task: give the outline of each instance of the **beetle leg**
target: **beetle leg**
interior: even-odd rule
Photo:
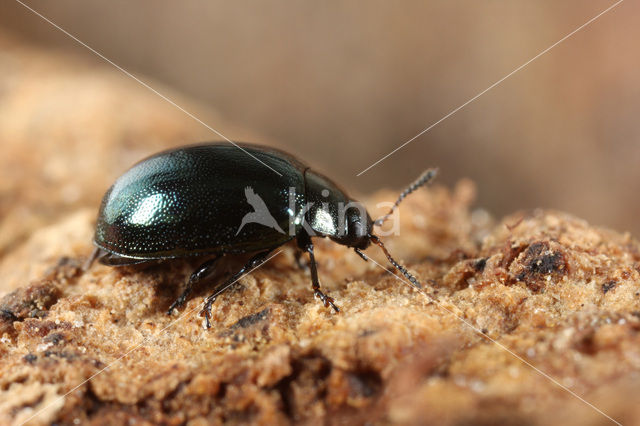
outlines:
[[[200,282],[212,274],[215,268],[216,262],[223,256],[216,256],[216,257],[208,260],[198,267],[190,276],[181,295],[172,303],[167,312],[167,315],[171,315],[173,309],[177,308],[183,305],[192,290],[194,285]]]
[[[211,295],[206,298],[204,306],[200,314],[204,314],[206,322],[206,327],[207,329],[211,327],[210,321],[212,304],[214,303],[218,296],[236,282],[246,273],[256,268],[266,261],[271,250],[267,251],[261,252],[252,257],[240,270],[235,273],[224,282],[216,287]]]
[[[326,295],[321,291],[318,277],[317,266],[314,254],[314,249],[313,244],[309,236],[307,234],[298,236],[298,241],[300,245],[309,255],[309,265],[311,273],[312,284],[312,288],[314,292],[314,295],[320,299],[325,307],[331,306],[336,312],[340,312],[339,308],[335,304],[333,298]]]
[[[296,263],[299,268],[304,271],[308,270],[309,268],[308,264],[304,263],[302,259],[303,252],[300,250],[296,249],[294,254],[295,260]]]
[[[96,259],[99,257],[101,253],[101,249],[97,247],[96,246],[83,265],[83,269],[82,267],[83,272],[87,272],[90,268]]]

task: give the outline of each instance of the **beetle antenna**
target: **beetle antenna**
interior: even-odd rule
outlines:
[[[376,226],[380,226],[391,216],[402,201],[405,198],[412,192],[426,184],[433,179],[436,175],[438,170],[435,168],[424,171],[414,182],[413,182],[401,193],[396,201],[390,210],[387,214],[375,220],[373,223]]]
[[[370,234],[369,237],[372,242],[380,247],[383,251],[390,263],[408,279],[415,288],[422,289],[422,286],[418,279],[413,276],[407,269],[396,261],[390,254],[380,239],[376,236]]]

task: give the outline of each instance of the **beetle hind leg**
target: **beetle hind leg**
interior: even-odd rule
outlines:
[[[235,273],[224,282],[216,287],[211,295],[206,298],[204,306],[200,314],[205,316],[206,327],[208,330],[211,326],[210,322],[212,305],[220,294],[226,290],[239,280],[242,276],[250,272],[261,265],[267,260],[271,250],[267,251],[261,252],[252,257],[240,270]]]
[[[183,305],[192,291],[194,285],[209,277],[214,272],[217,261],[223,256],[217,256],[214,258],[210,259],[201,265],[193,272],[188,280],[182,293],[171,305],[168,309],[167,315],[171,315],[173,310]]]

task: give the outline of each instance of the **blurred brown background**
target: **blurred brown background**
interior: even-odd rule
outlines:
[[[637,117],[640,111],[640,51],[635,45],[640,36],[640,4],[626,1],[360,177],[355,175],[614,3],[610,1],[525,1],[479,2],[475,1],[343,2],[151,2],[47,0],[28,4],[118,64],[160,88],[168,87],[200,101],[211,110],[197,115],[230,138],[246,137],[238,128],[266,143],[286,148],[331,175],[348,188],[360,194],[382,187],[402,187],[428,166],[440,166],[440,181],[449,185],[466,176],[478,183],[478,204],[499,215],[516,210],[538,207],[562,209],[599,224],[640,235],[638,191],[640,187],[640,128]],[[1,27],[40,46],[55,47],[106,69],[109,65],[18,3],[6,0],[0,7]],[[58,120],[72,122],[73,108],[57,110]],[[63,89],[82,98],[84,85],[69,85]],[[11,59],[10,46],[4,45],[4,61]],[[203,128],[203,139],[220,139]],[[130,164],[118,164],[117,175]],[[38,94],[46,104],[47,92]],[[55,66],[42,72],[56,73]]]

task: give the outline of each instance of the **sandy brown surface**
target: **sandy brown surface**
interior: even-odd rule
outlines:
[[[80,268],[89,254],[98,200],[115,175],[149,150],[180,143],[198,132],[180,115],[111,74],[85,70],[92,82],[86,88],[105,85],[104,97],[114,96],[111,103],[92,105],[102,96],[86,94],[85,118],[108,116],[110,124],[67,122],[58,107],[43,110],[40,66],[67,77],[44,88],[76,84],[82,69],[73,74],[63,62],[24,51],[12,54],[13,69],[33,72],[29,79],[22,71],[8,75],[16,82],[0,96],[0,109],[24,119],[13,122],[0,113],[0,136],[4,154],[0,159],[0,231],[0,424],[19,424],[28,419],[35,424],[184,424],[233,423],[390,424],[610,424],[609,416],[625,425],[640,423],[640,244],[628,235],[594,227],[571,215],[549,211],[520,212],[495,222],[482,210],[473,210],[474,187],[465,180],[450,190],[437,186],[413,194],[401,207],[400,235],[384,238],[391,252],[425,283],[425,293],[418,292],[381,268],[328,241],[316,242],[322,285],[343,310],[336,315],[312,298],[309,274],[295,265],[293,247],[288,246],[267,264],[245,278],[213,305],[213,328],[204,331],[198,311],[210,285],[199,288],[185,306],[170,317],[164,314],[198,261],[176,261],[143,268],[112,268],[96,264],[85,272]],[[374,217],[376,202],[393,200],[396,191],[384,191],[367,198]],[[94,132],[101,125],[104,132],[72,139],[70,132]],[[33,85],[40,97],[17,95]],[[220,270],[220,277],[238,265],[230,261]],[[386,266],[376,249],[368,250],[374,260]],[[125,109],[148,101],[147,108]],[[125,94],[131,102],[114,102]],[[69,96],[60,88],[60,103]]]
[[[625,425],[639,420],[636,394],[639,389],[640,343],[639,245],[629,237],[591,227],[583,221],[561,213],[539,212],[508,217],[477,242],[488,228],[470,226],[468,184],[462,184],[453,195],[439,188],[415,195],[403,208],[402,236],[388,240],[398,253],[411,249],[403,258],[425,283],[435,303],[373,264],[366,264],[354,254],[331,243],[319,243],[319,265],[324,286],[339,303],[343,312],[334,315],[311,296],[308,274],[296,267],[291,246],[218,300],[213,309],[214,328],[204,331],[198,312],[207,288],[200,289],[181,311],[170,318],[164,313],[195,263],[174,262],[146,268],[113,268],[96,265],[84,274],[79,267],[89,252],[94,211],[85,209],[37,233],[1,264],[0,272],[39,253],[43,245],[60,254],[55,265],[2,299],[0,382],[2,423],[24,420],[40,409],[42,422],[125,422],[132,419],[173,424],[212,421],[279,423],[305,420],[313,423],[363,421],[454,424],[481,423],[543,424],[561,418],[573,424],[607,424],[606,418],[505,350],[513,352]],[[479,335],[480,329],[496,344]]]

